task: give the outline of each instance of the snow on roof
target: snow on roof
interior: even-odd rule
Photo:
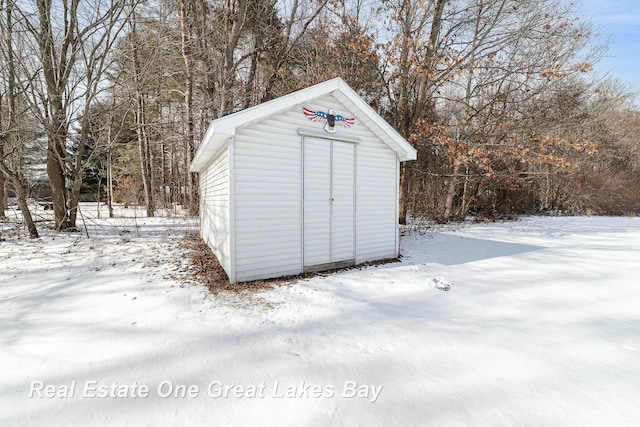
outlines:
[[[417,159],[417,151],[392,127],[376,112],[349,86],[342,79],[338,77],[238,112],[220,118],[213,121],[206,132],[202,142],[196,153],[191,165],[191,172],[201,172],[215,154],[219,151],[229,138],[235,135],[236,128],[257,121],[295,106],[329,94],[333,95],[341,102],[373,132],[395,152],[401,161]]]

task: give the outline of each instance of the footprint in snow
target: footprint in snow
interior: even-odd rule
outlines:
[[[437,289],[444,291],[449,291],[452,285],[451,283],[444,279],[440,277],[434,277],[436,278],[431,278],[430,280],[433,286]]]

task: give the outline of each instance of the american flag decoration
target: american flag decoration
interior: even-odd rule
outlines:
[[[355,118],[346,118],[340,115],[336,115],[333,109],[329,109],[328,112],[316,111],[311,110],[303,106],[303,111],[305,116],[310,120],[318,122],[325,122],[324,130],[329,133],[336,133],[336,124],[339,124],[344,127],[348,128],[355,124]]]

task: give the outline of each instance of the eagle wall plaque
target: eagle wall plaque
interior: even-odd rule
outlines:
[[[325,122],[324,130],[329,133],[336,133],[336,124],[339,124],[344,127],[348,128],[355,124],[355,118],[346,118],[340,115],[336,115],[333,109],[329,109],[328,112],[316,111],[311,110],[303,106],[303,111],[305,116],[310,120],[318,122]]]

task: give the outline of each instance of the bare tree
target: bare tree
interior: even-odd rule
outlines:
[[[105,90],[105,75],[112,66],[113,62],[112,50],[126,24],[128,17],[125,12],[125,1],[111,0],[106,10],[98,8],[91,10],[87,17],[94,25],[84,42],[78,46],[78,63],[74,75],[78,86],[76,98],[72,100],[74,104],[78,104],[79,117],[75,118],[79,123],[79,132],[75,135],[77,143],[67,167],[71,183],[71,190],[69,196],[69,225],[75,228],[78,211],[78,205],[81,187],[85,172],[88,166],[92,164],[95,158],[104,154],[106,146],[94,145],[88,153],[88,139],[91,133],[92,122],[96,119],[92,116],[92,109]]]
[[[17,93],[14,45],[13,3],[0,1],[0,10],[4,9],[4,19],[0,19],[2,40],[0,42],[0,51],[2,55],[2,67],[6,72],[6,77],[3,81],[7,100],[4,106],[0,97],[0,174],[7,177],[14,190],[20,210],[31,238],[39,237],[37,230],[27,203],[27,190],[25,186],[24,171],[22,166],[25,147],[18,119],[17,104]],[[4,216],[4,199],[0,204]],[[4,178],[1,183],[4,191]],[[2,117],[5,110],[7,117]]]
[[[460,203],[455,214],[463,217],[470,206],[470,200],[479,189],[478,180],[470,181],[466,175],[491,177],[500,162],[523,154],[530,138],[504,125],[516,124],[521,117],[521,106],[545,91],[552,90],[555,83],[573,74],[589,70],[590,66],[580,60],[580,52],[588,39],[588,31],[568,17],[566,8],[554,0],[540,0],[523,3],[512,0],[468,0],[457,2],[429,1],[423,8],[421,2],[402,0],[395,4],[388,29],[396,35],[386,45],[380,72],[388,81],[389,114],[400,131],[419,146],[418,162],[411,163],[403,170],[401,191],[403,195],[402,218],[411,205],[411,198],[430,197],[429,193],[441,199],[439,217],[446,221],[454,215],[454,202]],[[440,180],[437,185],[429,185],[429,192],[416,190],[425,186],[417,181]],[[508,134],[516,139],[505,140]]]
[[[277,82],[281,80],[280,73],[283,67],[292,59],[292,55],[298,53],[295,49],[306,34],[309,28],[315,21],[328,4],[328,0],[319,0],[316,5],[311,5],[304,3],[299,0],[293,0],[290,6],[287,20],[284,25],[284,33],[276,51],[271,66],[271,71],[267,79],[262,100],[262,102],[272,99],[274,96],[274,90]]]
[[[7,205],[6,181],[6,177],[5,173],[0,171],[0,219],[5,218],[5,212],[8,206]],[[4,156],[3,150],[0,144],[0,157]]]
[[[144,191],[146,209],[148,218],[155,216],[155,204],[153,194],[153,178],[152,173],[153,167],[151,149],[148,133],[146,117],[146,99],[142,85],[142,70],[139,52],[140,41],[137,31],[137,15],[134,11],[130,24],[131,48],[131,56],[133,67],[133,79],[135,100],[134,121],[138,142],[138,146]]]
[[[111,159],[107,181],[116,182],[108,197],[122,191],[133,204],[143,195],[150,216],[158,204],[180,202],[194,213],[197,206],[196,178],[187,171],[198,142],[210,120],[340,74],[395,127],[418,147],[419,161],[404,164],[401,174],[402,220],[409,212],[428,213],[442,220],[462,218],[471,211],[531,207],[549,174],[558,174],[562,179],[548,179],[550,195],[578,169],[567,170],[566,163],[580,164],[588,150],[579,135],[566,128],[551,132],[555,118],[540,113],[555,103],[553,93],[566,93],[567,81],[590,70],[589,61],[581,56],[589,45],[588,30],[566,13],[572,7],[558,0],[456,0],[386,0],[381,4],[360,1],[260,0],[182,0],[175,4],[160,2],[147,9],[130,4],[135,17],[127,26],[128,35],[115,43],[109,38],[116,61],[108,75],[113,90],[108,95],[118,112],[100,119],[112,132],[101,133]],[[83,81],[81,71],[89,67],[94,37],[76,46],[75,69],[68,81]],[[73,150],[64,164],[72,183],[72,195],[77,195],[84,165]],[[77,120],[78,134],[67,135],[67,140],[84,136],[82,116],[91,121],[91,115],[66,98],[68,123]],[[76,100],[83,94],[84,83],[71,86]],[[38,87],[39,79],[32,79],[27,87]],[[39,93],[47,94],[46,78]],[[58,47],[63,43],[63,33],[58,33]],[[34,104],[41,102],[42,96],[32,96]],[[98,84],[94,100],[101,97]]]
[[[75,226],[78,186],[82,179],[83,167],[76,153],[69,153],[70,124],[77,119],[77,108],[86,109],[98,93],[103,74],[107,66],[107,54],[122,26],[121,16],[124,6],[124,0],[112,0],[92,4],[75,0],[35,0],[36,13],[32,13],[30,6],[26,3],[17,9],[23,37],[31,39],[24,44],[37,46],[35,58],[18,63],[31,78],[24,83],[23,89],[31,91],[30,100],[32,109],[43,125],[48,139],[47,160],[47,172],[52,193],[56,228],[60,230]],[[82,141],[79,147],[81,159],[86,144]],[[70,198],[67,192],[68,182],[73,190]],[[87,126],[81,125],[81,140]]]
[[[181,39],[182,56],[184,61],[185,71],[185,84],[184,95],[185,117],[185,127],[183,144],[185,161],[190,164],[195,152],[196,147],[194,139],[193,95],[194,75],[193,52],[193,31],[192,27],[191,14],[195,13],[195,9],[191,0],[181,0],[180,7]],[[188,205],[190,214],[195,215],[198,211],[198,186],[197,175],[185,172],[184,188],[188,193]]]

